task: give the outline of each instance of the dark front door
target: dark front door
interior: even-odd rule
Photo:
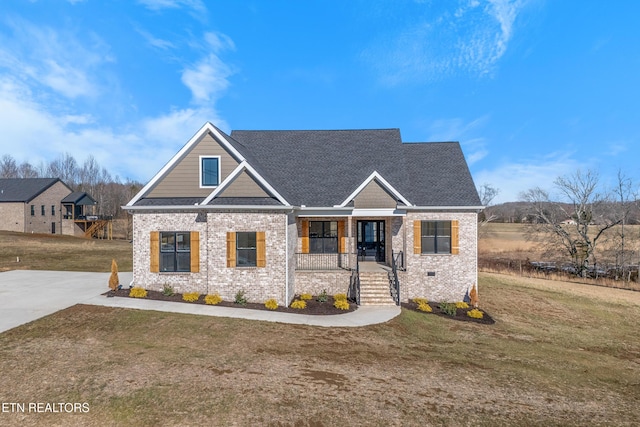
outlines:
[[[373,221],[357,221],[357,239],[358,253],[360,260],[367,261],[385,262],[385,221],[381,220],[377,220]]]

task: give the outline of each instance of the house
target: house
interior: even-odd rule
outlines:
[[[60,179],[52,178],[2,178],[0,182],[0,230],[30,233],[41,233],[62,234],[62,215],[60,209],[60,201],[73,191]]]
[[[226,300],[233,300],[238,291],[244,291],[249,301],[262,302],[274,297],[281,305],[288,304],[297,293],[348,293],[362,304],[391,302],[416,297],[424,297],[434,301],[461,301],[477,282],[477,215],[482,207],[459,143],[403,143],[398,129],[296,131],[234,131],[229,135],[207,122],[125,207],[133,215],[134,285],[154,290],[170,284],[178,292],[218,293]]]
[[[0,230],[28,233],[60,234],[90,237],[94,236],[105,227],[111,227],[111,221],[94,215],[89,215],[85,212],[94,213],[96,202],[91,196],[84,192],[73,192],[64,182],[57,178],[2,178],[0,182]]]

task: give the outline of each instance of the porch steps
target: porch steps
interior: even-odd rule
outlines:
[[[386,271],[366,272],[361,271],[359,274],[360,280],[360,305],[396,305],[390,294],[390,289],[388,273]]]

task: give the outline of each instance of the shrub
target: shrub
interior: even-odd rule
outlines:
[[[118,270],[117,264],[115,259],[112,259],[111,269],[111,273],[108,284],[109,284],[110,289],[114,291],[118,288],[119,285]]]
[[[479,310],[474,308],[475,309],[469,310],[466,315],[472,318],[481,319],[483,318],[483,312]]]
[[[462,309],[466,309],[470,307],[469,306],[466,302],[456,302],[455,304],[456,308]]]
[[[175,294],[174,290],[172,286],[168,284],[164,284],[163,286],[162,293],[163,295],[168,296],[172,296]]]
[[[271,310],[275,310],[278,308],[278,304],[276,300],[274,299],[268,299],[264,304],[267,309]]]
[[[307,293],[302,293],[300,297],[301,300],[306,301],[311,300],[313,298],[311,294]]]
[[[247,300],[245,295],[245,291],[244,290],[240,290],[236,293],[234,303],[237,304],[244,306],[247,304]]]
[[[347,296],[348,295],[341,293],[339,294],[335,294],[334,297],[333,297],[335,301],[341,300],[345,300],[346,302]]]
[[[328,296],[326,290],[326,289],[319,294],[316,300],[318,302],[323,303],[327,302],[328,298]]]
[[[417,309],[423,312],[431,313],[432,312],[432,308],[428,303],[424,302],[419,302],[418,305]]]
[[[204,301],[205,299],[205,304],[212,305],[216,305],[223,301],[219,294],[215,293],[217,294],[214,294],[206,295]]]
[[[145,298],[147,297],[147,293],[146,289],[139,287],[135,287],[130,290],[129,297],[138,298]]]
[[[444,302],[446,303],[440,303],[439,305],[439,309],[440,307],[441,311],[450,316],[455,316],[457,313],[457,308],[455,303],[450,303]]]
[[[414,298],[412,301],[416,304],[418,305],[423,304],[428,304],[428,300],[425,298]]]
[[[351,307],[350,306],[346,299],[335,299],[334,302],[334,307],[341,310],[347,310]]]
[[[183,300],[189,302],[195,302],[199,299],[200,295],[198,292],[190,292],[188,293],[184,293],[182,297]]]
[[[306,307],[306,302],[303,300],[295,300],[291,303],[290,307],[294,309],[305,309]]]

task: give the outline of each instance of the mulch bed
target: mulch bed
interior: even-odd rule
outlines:
[[[306,301],[307,305],[305,309],[295,309],[288,307],[279,306],[276,310],[268,310],[263,303],[247,303],[244,305],[237,304],[232,301],[223,301],[215,306],[261,310],[290,313],[312,315],[329,315],[344,314],[353,311],[357,309],[357,305],[353,303],[349,303],[349,310],[342,310],[334,307],[334,300],[332,296],[327,296],[327,301],[322,303],[317,301],[315,296],[310,300]],[[182,299],[182,294],[177,293],[171,296],[168,296],[159,291],[147,290],[147,297],[142,299],[177,302],[188,304],[205,304],[204,299],[206,295],[201,295],[197,301],[193,302],[187,302]],[[121,289],[114,291],[109,291],[103,294],[110,297],[124,297],[129,298],[130,289]],[[295,299],[300,299],[297,294]]]
[[[468,316],[467,312],[471,310],[471,307],[466,309],[458,308],[454,317],[446,313],[440,308],[439,303],[433,302],[428,302],[433,311],[429,313],[418,310],[418,305],[412,301],[401,303],[401,306],[406,309],[414,311],[427,315],[432,315],[432,314],[450,319],[461,321],[471,322],[490,325],[495,324],[495,320],[486,312],[482,310],[483,315],[482,319],[473,318]]]

